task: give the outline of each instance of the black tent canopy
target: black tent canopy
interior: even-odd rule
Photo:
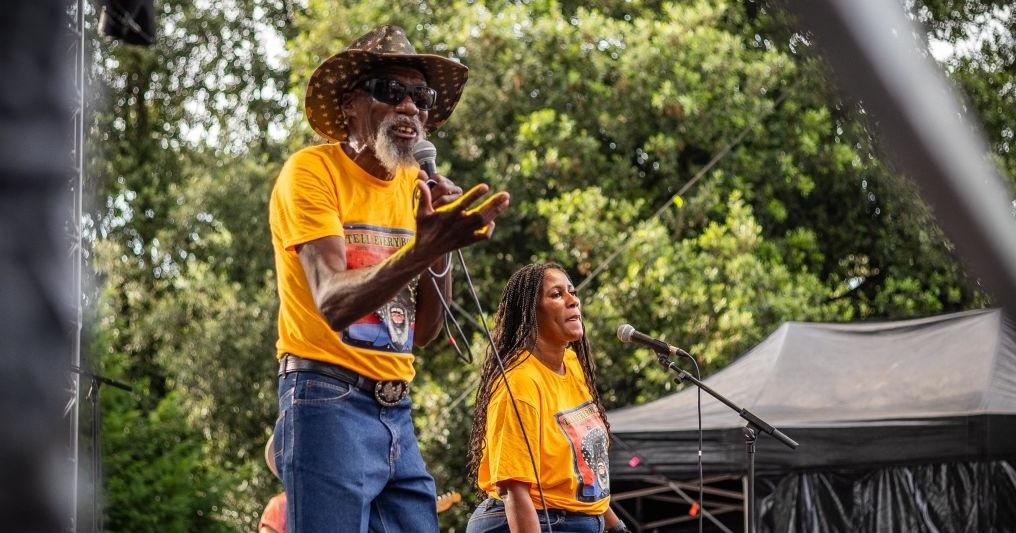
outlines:
[[[764,435],[757,442],[756,469],[761,476],[778,476],[789,472],[873,469],[893,465],[939,464],[954,461],[985,461],[1016,458],[1016,324],[999,310],[979,310],[898,322],[838,324],[788,322],[731,365],[704,380],[710,387],[779,428],[801,444],[795,451]],[[628,488],[626,481],[657,479],[690,481],[698,478],[698,441],[695,388],[691,385],[678,392],[643,405],[611,411],[608,415],[616,439],[611,454],[611,479]],[[703,392],[704,468],[706,477],[742,476],[746,471],[743,420],[724,405]],[[615,499],[624,500],[625,494],[615,491]]]

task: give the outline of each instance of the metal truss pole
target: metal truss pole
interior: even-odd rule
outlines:
[[[85,98],[86,60],[84,14],[85,0],[76,0],[76,19],[77,41],[75,63],[76,107],[74,114],[74,156],[76,160],[74,181],[72,186],[74,207],[71,226],[73,230],[72,261],[73,292],[75,300],[75,323],[72,329],[72,344],[70,368],[81,368],[82,296],[82,242],[83,188],[85,158],[84,154],[85,142]],[[71,381],[69,406],[70,434],[69,438],[72,489],[69,528],[71,532],[77,531],[79,482],[79,448],[81,380],[78,372],[69,372]]]

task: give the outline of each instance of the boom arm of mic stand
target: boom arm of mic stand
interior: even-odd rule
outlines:
[[[132,387],[126,384],[120,382],[88,371],[76,365],[71,365],[71,371],[100,384],[106,384],[129,392],[133,392]]]
[[[779,430],[746,409],[742,408],[730,401],[672,362],[665,353],[657,352],[658,360],[663,367],[677,374],[676,378],[680,383],[688,380],[736,412],[751,425],[763,432],[772,436],[790,448],[795,450],[799,444]]]

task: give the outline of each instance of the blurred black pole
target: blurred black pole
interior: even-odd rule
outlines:
[[[48,532],[67,529],[72,510],[72,467],[67,460],[68,431],[61,414],[77,296],[72,289],[71,258],[72,241],[64,231],[71,199],[66,183],[73,169],[70,156],[72,152],[72,45],[67,38],[68,6],[65,0],[13,0],[5,2],[0,20],[0,366],[0,412],[0,522],[7,531]]]
[[[903,1],[869,0],[789,0],[789,6],[798,16],[803,27],[810,31],[836,73],[839,82],[877,120],[877,128],[886,149],[899,171],[916,181],[943,229],[999,306],[1016,317],[1016,222],[1012,216],[1013,200],[1012,191],[1007,191],[1000,173],[989,159],[990,150],[977,126],[965,120],[957,93],[927,52],[921,36],[924,32],[906,17]]]

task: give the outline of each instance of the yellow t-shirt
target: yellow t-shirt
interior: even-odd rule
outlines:
[[[415,168],[401,169],[392,181],[380,180],[367,173],[349,158],[338,144],[326,144],[306,148],[291,156],[284,166],[273,189],[269,208],[279,299],[277,357],[290,353],[306,358],[337,364],[376,380],[412,380],[415,374],[412,351],[416,308],[414,283],[376,311],[356,321],[341,332],[335,332],[328,325],[316,306],[296,250],[298,245],[327,236],[339,236],[345,240],[347,269],[368,267],[382,262],[415,237],[414,191],[417,172]]]
[[[575,351],[567,350],[565,356],[565,374],[561,375],[549,369],[527,351],[521,354],[522,361],[508,372],[508,380],[533,452],[548,507],[596,515],[604,513],[609,505],[609,469],[607,432],[586,385],[582,368]],[[502,380],[498,379],[488,407],[484,450],[478,470],[478,484],[489,496],[498,498],[496,483],[507,480],[515,480],[530,483],[530,495],[537,509],[542,508],[533,470],[519,424]]]

